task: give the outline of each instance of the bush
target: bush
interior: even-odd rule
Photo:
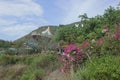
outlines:
[[[34,69],[27,69],[27,72],[26,70],[20,79],[21,80],[42,80],[43,77],[45,73],[43,69],[39,68],[41,69],[36,69],[32,68]]]
[[[53,64],[56,60],[57,62],[57,56],[54,54],[49,53],[45,53],[43,54],[42,54],[38,57],[36,57],[34,58],[32,64],[31,62],[31,66],[35,66],[39,67],[44,68],[50,65],[51,64]]]
[[[14,56],[11,56],[3,54],[4,55],[0,55],[0,65],[6,65],[11,64],[15,64],[17,59],[14,58]]]
[[[38,56],[34,56],[34,57],[31,62],[28,68],[23,74],[20,78],[20,80],[42,80],[45,75],[45,71],[46,73],[51,71],[54,67],[55,70],[57,65],[58,66],[56,61],[59,61],[56,59],[58,59],[56,55],[51,53],[43,53],[45,54],[41,54]],[[26,59],[27,60],[29,61],[27,62],[28,64],[30,60],[28,59],[30,58]],[[53,65],[55,66],[50,66]]]
[[[76,76],[76,80],[119,80],[120,78],[120,65],[119,67],[120,61],[120,56],[116,56],[106,55],[107,56],[103,56],[100,58],[96,57],[92,58],[92,63],[91,63],[87,61],[85,64],[86,65],[82,67],[85,67],[82,69],[77,71]]]

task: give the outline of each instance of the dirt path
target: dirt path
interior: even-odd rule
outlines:
[[[54,71],[47,76],[46,75],[45,80],[64,80],[64,76],[65,77],[63,73],[61,72],[59,71],[61,70],[56,70]]]
[[[54,71],[47,76],[46,75],[45,80],[74,80],[72,79],[71,78],[70,74],[66,73],[62,73],[60,70],[56,70]]]

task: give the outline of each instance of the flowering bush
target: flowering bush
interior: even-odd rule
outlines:
[[[64,48],[64,54],[62,55],[62,59],[64,63],[64,67],[60,70],[63,72],[65,72],[69,70],[72,64],[74,66],[78,65],[80,60],[82,60],[83,57],[81,56],[84,54],[86,59],[87,59],[92,62],[91,57],[91,56],[95,54],[95,55],[100,56],[104,54],[118,54],[120,51],[120,47],[119,45],[120,41],[119,36],[120,38],[120,24],[117,28],[116,32],[115,33],[114,35],[113,32],[110,31],[104,34],[110,34],[108,35],[104,35],[93,43],[90,44],[89,42],[85,41],[81,44],[80,48],[73,44],[71,44]],[[105,31],[108,31],[108,27],[106,26],[105,26],[102,28],[107,30]],[[113,35],[115,36],[110,36]],[[82,62],[84,62],[83,60]]]
[[[97,45],[99,45],[99,46],[103,44],[104,38],[100,38],[99,40],[98,38]]]
[[[120,37],[120,24],[117,28],[115,35],[114,33],[114,38],[117,39]]]
[[[78,64],[78,60],[79,60],[82,54],[82,51],[79,49],[81,48],[79,48],[75,45],[74,44],[70,44],[70,45],[64,48],[64,52],[62,56],[62,59],[64,63],[63,69],[62,67],[61,71],[64,72],[65,72],[69,70],[72,64],[73,65],[77,65]]]
[[[87,47],[91,45],[87,42],[83,42],[81,47]]]
[[[120,25],[115,29],[111,30],[110,29],[108,33],[105,33],[109,35],[106,35],[102,36],[102,38],[98,38],[100,39],[96,40],[96,43],[93,45],[94,49],[92,49],[89,51],[93,53],[91,54],[97,54],[98,56],[106,54],[118,54],[120,50],[120,43],[119,45],[120,41]]]
[[[114,38],[117,39],[119,38],[119,33],[117,31],[114,35]]]
[[[102,33],[106,33],[108,30],[108,26],[107,25],[105,26],[104,27],[102,31]]]

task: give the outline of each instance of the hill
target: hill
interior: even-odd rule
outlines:
[[[28,34],[14,41],[15,45],[15,47],[23,47],[23,44],[27,42],[30,43],[32,43],[38,45],[44,49],[48,49],[46,50],[51,49],[55,49],[58,45],[57,41],[55,39],[57,33],[60,28],[64,27],[75,26],[75,24],[79,24],[79,26],[81,26],[81,22],[74,22],[74,23],[63,25],[55,26],[44,26],[37,28],[39,29],[34,30]],[[50,31],[52,35],[53,36],[50,36],[42,35],[42,32],[46,30],[48,27],[49,27]]]
[[[43,31],[44,31],[49,27],[47,26],[44,26],[40,27],[37,29],[22,37],[14,41],[17,45],[21,44],[23,44],[19,46],[22,47],[25,42],[27,42],[31,43],[31,42],[35,44],[40,45],[42,48],[47,49],[49,48],[50,49],[57,46],[57,43],[54,39],[54,35],[56,34],[58,27],[59,26],[49,26],[50,31],[52,35],[52,36],[47,35],[49,36],[45,35],[41,35]],[[33,34],[35,35],[32,35]]]

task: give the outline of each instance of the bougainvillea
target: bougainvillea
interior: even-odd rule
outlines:
[[[89,42],[85,41],[80,45],[80,48],[73,44],[71,44],[65,47],[64,49],[64,53],[62,55],[62,59],[64,64],[61,70],[62,72],[66,72],[70,70],[72,64],[74,67],[76,64],[80,64],[78,63],[81,58],[83,54],[87,56],[90,61],[92,62],[90,56],[92,55],[90,55],[93,49],[89,48],[91,47],[91,44]],[[116,52],[115,50],[119,48],[119,46],[113,45],[114,42],[111,43],[111,40],[117,41],[116,40],[120,41],[119,40],[120,34],[120,25],[116,28],[116,32],[112,35],[114,35],[114,37],[111,37],[107,35],[106,36],[102,36],[102,37],[95,41],[95,45],[93,46],[99,47],[95,50],[94,48],[94,50],[93,52],[96,53],[95,51],[97,51],[97,55],[98,54],[101,55],[101,51],[102,49],[102,53],[108,53],[106,52],[111,51],[111,53],[114,52],[112,53]],[[104,26],[103,29],[105,32],[108,31],[108,26]],[[110,46],[109,48],[110,43],[112,47],[112,48],[111,50],[111,48]],[[109,38],[115,38],[117,40],[112,39]],[[111,31],[107,32],[110,33],[110,32]],[[112,50],[113,49],[114,47],[114,50]],[[102,45],[103,44],[105,45]]]
[[[89,42],[83,42],[81,47],[86,47],[90,46]]]
[[[69,70],[72,64],[73,66],[74,64],[77,65],[78,61],[80,58],[82,54],[82,50],[81,52],[80,48],[73,44],[71,44],[69,45],[68,46],[64,48],[64,53],[62,55],[62,59],[64,63],[64,65],[61,70],[63,72],[65,72]]]
[[[107,32],[109,28],[108,27],[107,25],[103,27],[102,33],[103,33]]]
[[[115,35],[114,33],[114,38],[117,39],[120,37],[120,24],[117,28]]]
[[[114,38],[117,39],[119,38],[119,33],[117,31],[114,35]]]
[[[100,38],[99,40],[98,38],[97,45],[99,45],[99,46],[103,44],[104,38]]]
[[[104,26],[104,30],[108,31],[108,26],[106,26],[108,25]]]

